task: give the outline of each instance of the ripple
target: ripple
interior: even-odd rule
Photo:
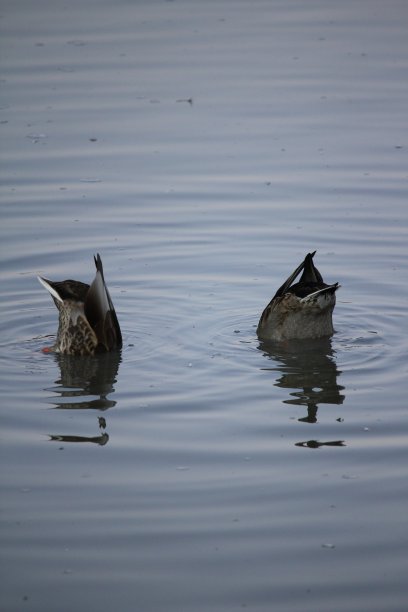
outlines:
[[[239,388],[248,396],[255,393],[256,374],[264,370],[276,371],[276,385],[286,375],[285,386],[289,383],[294,361],[279,350],[266,353],[256,335],[256,327],[261,307],[255,308],[244,277],[234,279],[234,283],[222,283],[206,278],[192,280],[177,276],[162,278],[147,276],[139,280],[131,262],[128,269],[123,267],[115,280],[122,292],[113,296],[123,334],[122,366],[120,376],[125,384],[131,387],[136,375],[140,389],[155,389],[160,398],[186,399],[193,389],[204,397],[237,393]],[[405,375],[406,341],[400,329],[404,311],[401,304],[384,300],[374,305],[339,301],[334,314],[336,332],[331,341],[333,353],[328,359],[335,362],[338,373],[359,377],[359,388],[373,385],[373,375],[377,385]],[[41,353],[42,348],[53,343],[57,327],[57,311],[33,280],[21,274],[17,281],[9,283],[3,304],[2,340],[0,345],[3,360],[7,363],[7,355],[13,354],[13,360],[27,365],[31,360],[46,367],[47,360]],[[138,400],[139,404],[150,403],[153,391],[149,391],[147,400],[145,391]],[[303,368],[301,358],[296,371]],[[319,387],[319,380],[314,380],[313,385]],[[293,390],[299,389],[293,380]]]
[[[384,380],[399,376],[402,364],[400,357],[407,352],[406,341],[398,325],[398,320],[388,315],[386,304],[382,309],[382,314],[378,314],[372,309],[365,307],[361,304],[342,303],[339,310],[341,314],[336,326],[337,332],[334,337],[334,344],[340,369],[344,372],[351,372],[355,375],[367,374],[371,376],[375,374],[377,384]]]

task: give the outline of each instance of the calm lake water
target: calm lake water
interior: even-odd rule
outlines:
[[[408,252],[407,229],[408,146],[407,131],[408,4],[405,0],[375,1],[223,0],[219,1],[5,0],[1,8],[1,256],[1,497],[0,608],[6,612],[67,612],[93,609],[149,612],[266,611],[404,611],[408,609],[408,451],[407,360]],[[124,336],[122,353],[89,359],[62,358],[40,352],[56,337],[57,310],[35,276],[90,281],[94,275],[93,254],[99,252]],[[341,283],[334,318],[336,333],[330,340],[266,346],[256,338],[256,324],[265,305],[307,252],[317,249],[315,262],[326,281]],[[106,418],[106,431],[99,431],[99,416]]]

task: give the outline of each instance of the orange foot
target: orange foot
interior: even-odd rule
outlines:
[[[51,346],[49,347],[44,347],[41,349],[41,353],[42,352],[46,354],[52,353],[53,351],[53,347]]]

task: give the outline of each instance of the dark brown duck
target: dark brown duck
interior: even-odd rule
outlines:
[[[322,276],[314,264],[313,259],[316,251],[306,255],[304,261],[299,265],[278,290],[273,298],[263,311],[257,329],[257,334],[261,339],[278,341],[294,339],[318,338],[331,335],[334,331],[332,320],[332,315],[336,300],[335,292],[339,287],[339,283],[327,284],[323,281]],[[294,282],[302,271],[301,279],[296,283]]]

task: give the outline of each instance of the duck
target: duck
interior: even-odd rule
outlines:
[[[90,285],[79,281],[69,280],[55,282],[41,276],[37,277],[39,281],[51,295],[59,313],[59,323],[56,341],[52,347],[43,349],[44,352],[54,352],[67,355],[83,356],[112,351],[122,347],[122,336],[116,313],[105,282],[101,257],[98,252],[94,259],[96,269],[95,278]]]
[[[313,261],[316,251],[306,255],[303,261],[286,280],[263,311],[257,327],[257,335],[262,340],[284,341],[295,339],[313,339],[332,335],[334,331],[332,317],[333,310],[336,302],[336,291],[340,287],[339,283],[326,284]],[[302,273],[300,280],[295,283],[296,279]]]

